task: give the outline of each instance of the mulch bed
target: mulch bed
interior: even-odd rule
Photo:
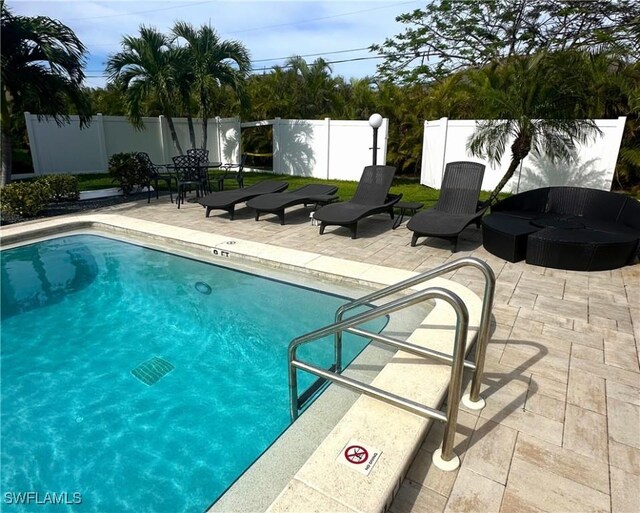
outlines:
[[[29,220],[46,218],[68,214],[103,208],[129,202],[145,199],[147,195],[146,191],[141,193],[133,194],[126,197],[120,196],[88,200],[69,201],[49,204],[39,215],[29,218],[24,218],[18,215],[12,214],[5,212],[0,212],[0,226],[13,224]]]

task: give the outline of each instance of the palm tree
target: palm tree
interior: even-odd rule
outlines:
[[[172,140],[179,153],[183,153],[173,122],[173,118],[179,93],[177,79],[181,77],[178,68],[181,56],[171,46],[167,37],[154,28],[142,25],[139,30],[140,37],[124,36],[122,42],[123,51],[109,57],[106,68],[109,81],[115,82],[125,94],[128,118],[136,128],[143,128],[142,117],[144,102],[155,95],[167,120]]]
[[[3,186],[11,177],[12,134],[17,117],[24,110],[35,111],[38,115],[46,118],[51,117],[59,124],[69,123],[68,108],[73,107],[79,115],[81,128],[89,124],[91,117],[91,105],[89,97],[82,88],[86,50],[84,46],[71,29],[58,21],[43,16],[29,17],[14,15],[2,0],[0,4],[1,16],[1,80],[2,84],[1,115],[2,171],[0,182]]]
[[[530,152],[536,156],[546,155],[551,161],[570,161],[578,144],[585,144],[601,132],[592,120],[585,118],[587,102],[585,96],[587,89],[580,74],[570,75],[572,67],[566,64],[571,54],[553,55],[544,53],[531,57],[515,57],[482,69],[469,72],[480,115],[485,121],[478,122],[475,132],[468,140],[467,147],[473,155],[488,159],[490,163],[499,163],[511,138],[511,161],[507,171],[490,196],[489,203],[493,203],[522,161]]]
[[[212,91],[222,87],[230,87],[240,99],[241,103],[246,102],[245,81],[251,70],[251,66],[249,52],[242,43],[232,40],[221,40],[215,30],[207,25],[202,25],[199,29],[195,29],[190,23],[178,22],[173,27],[173,41],[179,38],[184,39],[187,44],[186,58],[191,71],[191,83],[199,102],[203,133],[202,148],[206,148],[207,142],[207,129],[208,119],[213,115],[214,105],[212,100],[215,96]]]

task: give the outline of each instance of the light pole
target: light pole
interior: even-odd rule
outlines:
[[[377,151],[378,147],[377,146],[378,130],[382,124],[383,120],[382,115],[375,113],[370,116],[369,121],[370,126],[373,128],[373,148],[372,146],[373,154],[373,160],[372,158],[373,165],[377,165]]]

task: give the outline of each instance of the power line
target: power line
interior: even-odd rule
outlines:
[[[140,14],[154,13],[154,12],[170,10],[183,8],[198,5],[213,3],[215,3],[215,0],[210,0],[208,1],[194,2],[186,4],[174,5],[169,7],[152,9],[148,10],[107,15],[103,15],[90,17],[76,18],[71,18],[65,21],[75,21],[90,20],[110,18],[125,16],[130,16]]]
[[[222,36],[263,30],[269,29],[309,23],[331,19],[385,9],[397,6],[415,3],[417,0],[408,1],[384,5],[372,8],[338,14],[329,16],[313,18],[273,25],[257,27],[221,33]],[[146,11],[142,11],[131,13],[124,13],[111,15],[99,16],[91,18],[78,18],[67,20],[69,21],[95,19],[111,17],[133,15],[172,9],[188,6],[212,3],[214,2],[206,1],[208,2],[197,2],[190,4],[183,4],[179,6],[174,6],[165,8]],[[100,44],[87,44],[86,46],[100,47],[107,46],[115,46],[110,43],[102,43]]]
[[[227,35],[243,33],[268,29],[275,28],[279,28],[287,26],[309,23],[316,21],[321,21],[355,14],[359,14],[379,10],[386,9],[392,7],[414,3],[416,3],[416,0],[401,2],[372,8],[349,12],[335,15],[320,17],[279,24],[232,31],[223,33],[220,35]]]
[[[299,55],[295,55],[295,57],[315,57],[319,56],[336,54],[353,52],[358,51],[369,50],[369,47],[361,47],[363,48],[348,49],[328,52],[324,52],[311,54]],[[253,63],[260,62],[266,62],[276,60],[280,60],[287,59],[293,55],[289,55],[289,56],[273,58],[252,60]]]
[[[291,57],[300,57],[304,58],[309,57],[314,57],[328,55],[347,53],[359,51],[369,50],[370,47],[362,47],[360,48],[348,49],[326,52],[312,53],[314,54],[297,55],[293,54],[288,56],[282,57],[270,58],[254,60],[251,63],[266,62],[277,60],[283,60],[287,59]],[[98,73],[104,71],[101,69],[87,69],[86,72],[89,73]]]
[[[334,64],[338,64],[368,60],[384,58],[388,56],[382,55],[377,55],[375,56],[363,57],[359,57],[348,59],[339,60],[331,61],[326,61],[326,64],[330,65]],[[266,71],[266,69],[272,69],[276,65],[262,68],[252,68],[252,72]],[[101,75],[86,75],[85,79],[86,78],[96,78],[107,77],[106,73]],[[293,67],[292,63],[285,65],[279,67],[282,69],[287,69]],[[406,54],[397,54],[393,56],[397,58],[409,55],[413,55],[413,53]]]

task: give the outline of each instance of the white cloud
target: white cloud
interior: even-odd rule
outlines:
[[[121,38],[125,34],[135,35],[140,24],[153,26],[168,33],[175,20],[183,20],[198,25],[209,23],[226,39],[237,39],[244,43],[255,60],[339,51],[347,49],[368,47],[402,31],[402,26],[395,21],[396,16],[422,6],[424,2],[392,1],[279,1],[127,1],[89,2],[69,0],[61,1],[35,1],[15,0],[7,4],[16,13],[30,16],[43,15],[58,19],[73,29],[92,54],[87,68],[88,84],[92,86],[104,85],[103,71],[106,58],[109,54],[119,51]],[[375,74],[376,59],[334,65],[334,73],[349,78]],[[368,51],[326,55],[327,61],[373,56]],[[283,61],[256,63],[255,67],[269,66]]]

